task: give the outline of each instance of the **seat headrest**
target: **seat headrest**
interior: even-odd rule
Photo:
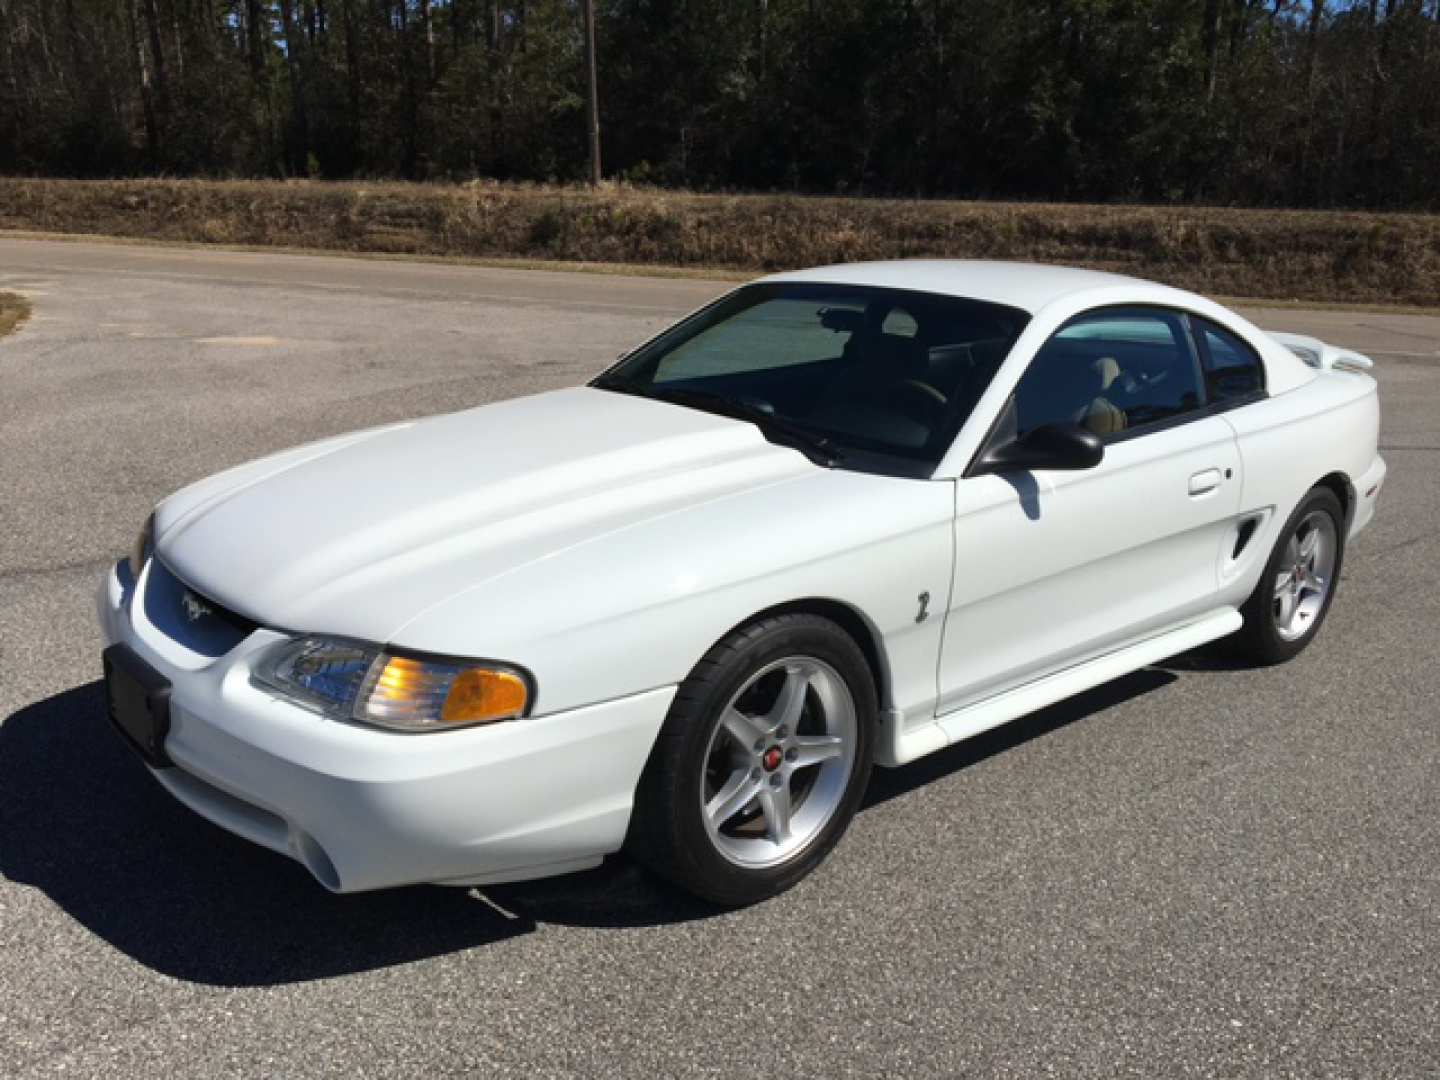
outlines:
[[[1120,366],[1116,358],[1112,356],[1102,356],[1091,363],[1101,378],[1101,390],[1108,390],[1119,376],[1121,371]]]
[[[844,353],[846,359],[857,360],[899,378],[922,378],[928,371],[928,355],[924,347],[915,339],[899,335],[880,333],[876,334],[855,334],[847,344]]]

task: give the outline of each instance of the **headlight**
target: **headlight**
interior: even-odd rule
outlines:
[[[153,511],[146,519],[134,543],[129,558],[129,562],[132,578],[137,581],[143,568],[153,551],[154,516]]]
[[[525,713],[530,695],[528,679],[517,669],[495,664],[391,654],[371,644],[314,636],[279,643],[261,656],[252,673],[255,682],[299,705],[333,717],[405,732],[435,731],[519,718]]]

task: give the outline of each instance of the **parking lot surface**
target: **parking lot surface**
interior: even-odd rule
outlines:
[[[716,914],[617,859],[591,874],[471,893],[428,887],[343,897],[329,895],[299,866],[213,828],[165,795],[104,724],[92,593],[103,569],[126,550],[152,503],[185,483],[231,464],[325,434],[580,382],[628,346],[726,287],[710,282],[0,238],[0,286],[32,297],[35,318],[0,346],[0,1076],[512,1075],[517,1076],[1433,1076],[1440,1068],[1440,545],[1440,317],[1252,309],[1266,328],[1306,331],[1375,355],[1384,411],[1382,446],[1391,468],[1377,521],[1349,551],[1336,604],[1316,645],[1283,669],[1236,670],[1210,654],[1188,655],[1128,677],[904,769],[878,773],[865,809],[822,871],[785,896],[750,910]]]

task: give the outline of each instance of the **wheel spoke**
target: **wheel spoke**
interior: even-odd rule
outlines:
[[[1297,596],[1294,590],[1287,590],[1278,597],[1278,607],[1276,615],[1276,624],[1282,630],[1288,627],[1293,618],[1297,602]]]
[[[776,844],[781,844],[790,838],[791,799],[788,784],[782,783],[777,786],[766,784],[761,791],[759,800],[769,839]]]
[[[802,713],[810,680],[808,674],[799,667],[787,667],[785,674],[785,678],[775,701],[765,719],[766,731],[772,732],[783,726],[793,732]]]
[[[1279,599],[1292,590],[1293,580],[1293,571],[1287,571],[1278,575],[1274,592],[1274,596]]]
[[[752,779],[749,770],[735,770],[721,789],[706,805],[705,811],[713,826],[718,829],[738,813],[755,798],[762,784],[761,780]]]
[[[1286,547],[1285,561],[1287,565],[1294,566],[1298,561],[1299,557],[1298,536],[1291,535]]]
[[[1307,566],[1312,565],[1318,550],[1320,535],[1320,529],[1312,528],[1298,546],[1298,553],[1300,558]]]
[[[797,754],[792,764],[796,769],[818,764],[840,756],[843,750],[843,741],[840,736],[832,735],[796,737],[793,741]]]
[[[722,714],[721,723],[729,734],[747,751],[752,750],[755,744],[765,738],[766,728],[760,719],[747,716],[732,706]]]

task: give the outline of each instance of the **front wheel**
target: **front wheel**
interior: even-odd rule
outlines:
[[[1244,625],[1234,638],[1244,656],[1261,664],[1276,664],[1293,658],[1314,638],[1324,620],[1334,596],[1344,555],[1343,538],[1345,515],[1339,499],[1327,488],[1312,489],[1284,526],[1254,593],[1242,608]]]
[[[653,870],[699,896],[728,906],[752,903],[785,891],[814,869],[844,833],[858,806],[871,770],[876,691],[869,667],[855,642],[838,625],[812,614],[788,614],[766,619],[731,633],[708,653],[680,686],[638,788],[629,844],[631,851]]]

